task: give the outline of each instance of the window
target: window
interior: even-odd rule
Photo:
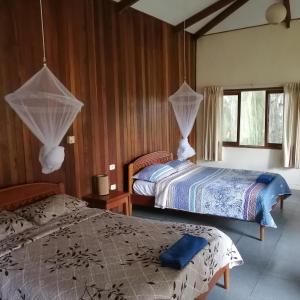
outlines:
[[[241,99],[240,108],[241,112],[240,123],[240,145],[247,146],[255,145],[256,146],[264,146],[265,142],[265,117],[266,105],[265,101],[266,93],[265,91],[242,91],[241,94]]]
[[[282,148],[283,124],[283,114],[284,96],[282,88],[270,88],[271,89],[235,90],[225,91],[223,101],[223,145],[226,146],[246,147],[269,148]]]
[[[238,95],[224,95],[223,102],[223,116],[224,120],[223,125],[223,141],[226,142],[237,142],[238,116]]]

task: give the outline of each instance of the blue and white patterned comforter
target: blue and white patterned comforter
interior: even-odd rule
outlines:
[[[277,174],[270,184],[256,183],[256,179],[263,173],[261,172],[245,170],[216,168],[193,166],[168,177],[156,183],[155,206],[161,208],[168,208],[198,213],[214,215],[233,218],[250,221],[255,221],[262,225],[276,228],[276,225],[270,213],[273,205],[277,203],[277,197],[281,195],[291,195],[289,187],[283,177]]]

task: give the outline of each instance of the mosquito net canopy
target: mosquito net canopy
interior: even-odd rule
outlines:
[[[12,108],[18,115],[31,131],[43,144],[39,154],[39,160],[42,166],[42,173],[47,174],[59,169],[64,161],[64,148],[59,145],[70,126],[83,105],[83,103],[76,99],[68,90],[54,75],[45,64],[44,67],[15,92],[5,96],[5,99]]]
[[[179,127],[182,135],[182,139],[180,140],[179,147],[177,151],[177,155],[179,160],[184,160],[189,158],[195,155],[195,150],[191,146],[188,141],[188,137],[193,127],[199,107],[200,103],[203,99],[203,95],[196,93],[185,81],[180,88],[174,94],[169,97],[169,101],[171,102],[176,118]]]

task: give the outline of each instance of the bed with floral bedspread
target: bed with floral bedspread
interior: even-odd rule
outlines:
[[[163,179],[156,183],[155,194],[155,206],[159,208],[167,208],[181,210],[196,213],[206,214],[257,222],[261,225],[275,228],[277,227],[272,217],[271,212],[273,206],[277,203],[278,197],[283,196],[289,196],[291,192],[287,183],[281,175],[273,173],[271,175],[275,178],[268,184],[257,182],[257,178],[264,173],[256,171],[235,169],[205,167],[193,165],[180,172],[174,174]]]
[[[10,236],[0,241],[0,299],[36,299],[40,300],[47,299],[165,299],[192,299],[208,290],[208,282],[219,269],[227,265],[231,267],[241,264],[242,259],[230,238],[220,231],[212,227],[173,223],[165,223],[120,215],[98,209],[83,208],[79,210],[66,214],[40,226],[35,226],[21,233]],[[203,250],[196,255],[186,268],[180,271],[161,267],[159,263],[159,254],[170,245],[180,238],[183,233],[188,233],[206,238],[209,243]]]

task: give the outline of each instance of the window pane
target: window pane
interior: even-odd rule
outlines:
[[[283,130],[283,116],[284,98],[284,94],[282,93],[275,93],[269,95],[269,116],[268,137],[268,141],[269,143],[273,143],[282,144]]]
[[[224,95],[223,100],[223,141],[226,142],[237,142],[237,133],[238,105],[238,95]]]
[[[247,91],[241,93],[241,107],[240,130],[240,145],[264,146],[265,142],[265,101],[266,91]]]

